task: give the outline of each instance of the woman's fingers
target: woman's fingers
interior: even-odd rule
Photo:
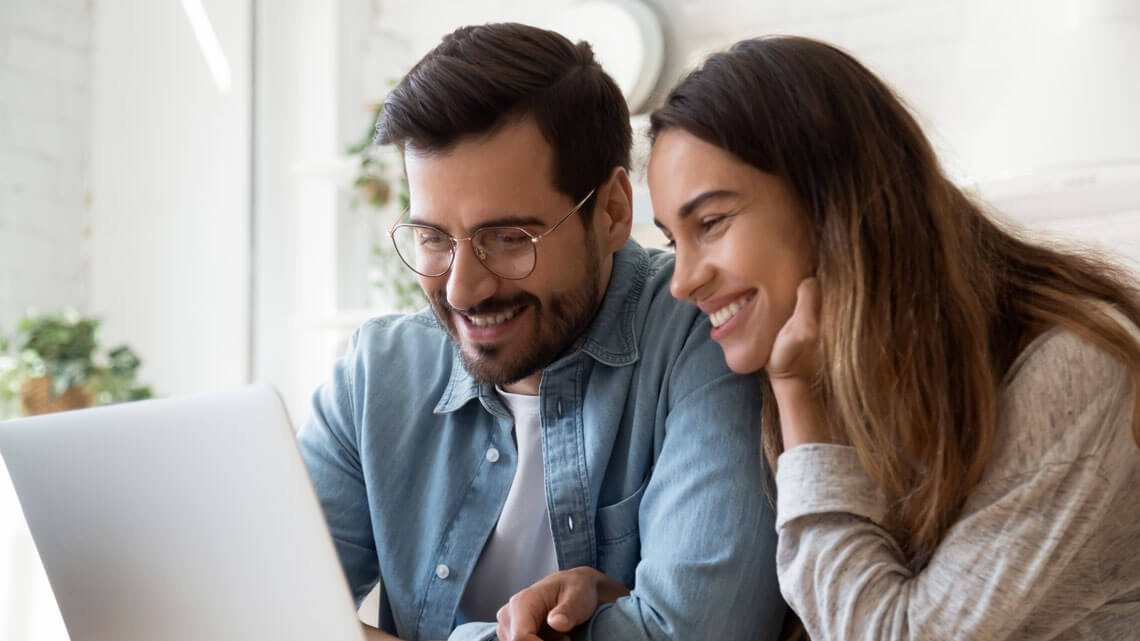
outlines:
[[[820,294],[818,279],[814,277],[803,279],[797,288],[796,304],[792,315],[777,334],[769,361],[768,373],[771,378],[802,378],[809,379],[814,376],[818,369]]]

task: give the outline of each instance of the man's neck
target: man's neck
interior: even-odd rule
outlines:
[[[542,372],[540,371],[516,382],[500,387],[503,391],[514,394],[529,395],[536,396],[539,392],[539,388],[542,377]]]

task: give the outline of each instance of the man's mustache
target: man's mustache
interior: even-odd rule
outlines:
[[[487,315],[501,313],[525,305],[540,306],[540,302],[536,296],[528,293],[523,293],[508,299],[488,299],[480,302],[476,305],[466,309],[458,309],[453,307],[447,302],[445,292],[438,292],[435,297],[435,308],[442,313],[458,312],[467,315]]]

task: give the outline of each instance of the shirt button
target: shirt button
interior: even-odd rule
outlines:
[[[492,447],[487,450],[485,456],[486,460],[491,463],[494,463],[498,461],[500,457],[500,452],[496,448]]]
[[[574,522],[572,516],[568,516],[568,526],[570,531],[573,532],[574,528]]]
[[[447,579],[451,573],[447,565],[441,564],[436,567],[435,572],[438,578],[443,579]]]
[[[562,401],[559,399],[556,404],[556,411],[558,416],[561,417],[563,413],[563,410]]]

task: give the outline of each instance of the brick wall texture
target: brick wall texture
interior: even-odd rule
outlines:
[[[30,308],[46,311],[68,306],[83,309],[87,300],[90,150],[91,110],[92,23],[93,3],[87,0],[0,0],[0,329],[9,332],[20,315]]]

